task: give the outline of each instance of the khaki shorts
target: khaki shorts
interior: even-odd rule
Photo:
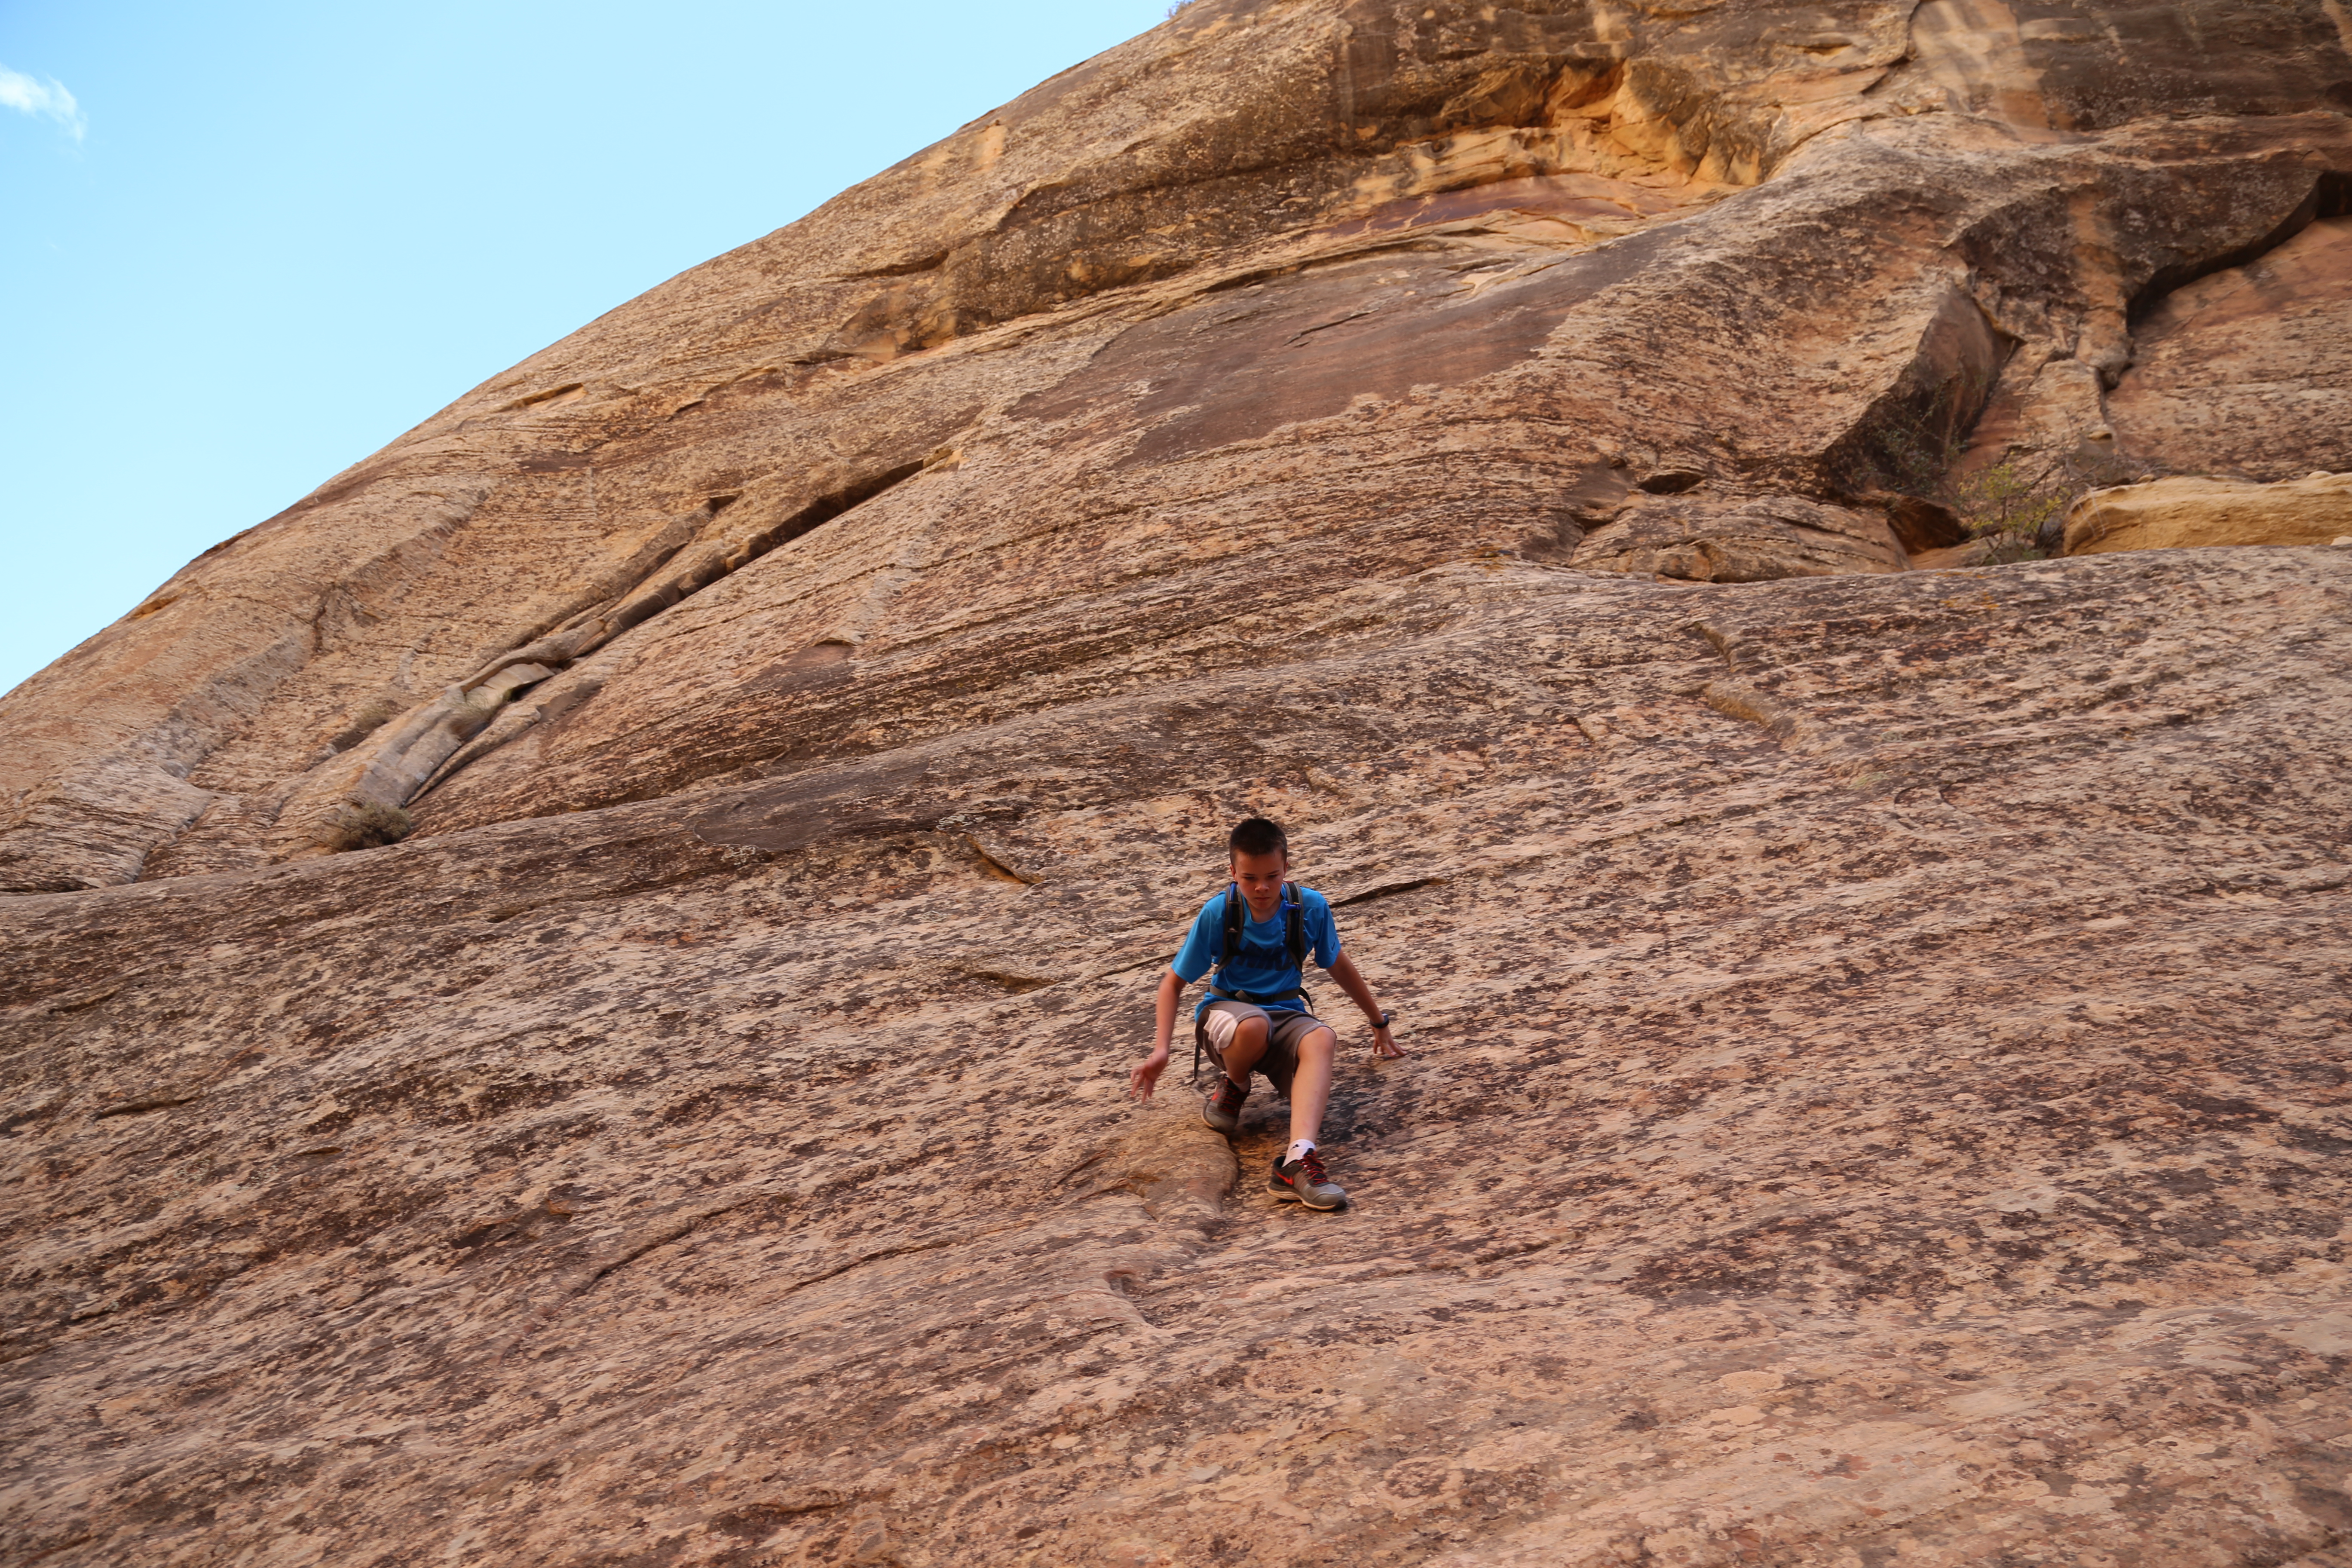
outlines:
[[[1328,1026],[1304,1011],[1275,1011],[1244,1003],[1222,999],[1213,1001],[1200,1018],[1200,1026],[1205,1033],[1210,1055],[1222,1071],[1224,1066],[1223,1053],[1243,1020],[1254,1017],[1268,1020],[1268,1045],[1253,1069],[1265,1075],[1283,1098],[1287,1099],[1298,1063],[1297,1046],[1307,1035]]]

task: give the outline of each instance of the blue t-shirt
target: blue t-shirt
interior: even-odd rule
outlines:
[[[1304,984],[1301,970],[1290,963],[1286,938],[1286,911],[1278,906],[1271,919],[1260,922],[1248,914],[1245,900],[1240,955],[1220,971],[1218,983],[1226,989],[1262,994],[1293,990]],[[1221,956],[1226,897],[1240,895],[1231,886],[1210,900],[1194,921],[1170,968],[1186,984],[1197,981],[1215,968]],[[1303,933],[1309,952],[1318,964],[1328,971],[1340,954],[1340,944],[1326,897],[1311,889],[1299,888]],[[1270,1011],[1304,1011],[1304,1000],[1296,997],[1263,1004]],[[1204,994],[1195,1016],[1217,997]]]

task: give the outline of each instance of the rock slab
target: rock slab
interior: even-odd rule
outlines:
[[[2326,545],[2352,532],[2352,471],[2337,474],[2315,473],[2300,479],[2266,484],[2215,479],[2177,478],[2094,491],[2071,507],[2064,517],[2064,550],[2069,555],[2137,549],[2204,548],[2240,545]]]
[[[2131,552],[1985,571],[1686,587],[1495,562],[1348,586],[1241,623],[1244,663],[734,787],[437,836],[257,873],[181,878],[0,905],[7,968],[8,1486],[0,1516],[12,1559],[53,1562],[1146,1562],[1518,1563],[2096,1560],[2217,1565],[2323,1550],[2344,1530],[2352,1287],[2344,1259],[2352,866],[2343,804],[2352,551]],[[1352,1023],[1326,1143],[1352,1207],[1308,1215],[1264,1193],[1283,1109],[1261,1093],[1232,1146],[1202,1127],[1178,1075],[1148,1110],[1119,1098],[1174,933],[1215,881],[1217,835],[1244,808],[1279,815],[1416,1055],[1375,1067]]]

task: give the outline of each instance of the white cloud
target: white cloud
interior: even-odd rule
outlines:
[[[77,142],[82,140],[87,123],[73,95],[59,82],[51,78],[45,81],[0,66],[0,105],[32,115],[45,115],[61,125]]]

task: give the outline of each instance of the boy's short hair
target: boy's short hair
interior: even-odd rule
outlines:
[[[1262,855],[1279,852],[1287,857],[1286,835],[1278,824],[1261,816],[1252,816],[1237,824],[1230,832],[1228,843],[1229,854]]]

